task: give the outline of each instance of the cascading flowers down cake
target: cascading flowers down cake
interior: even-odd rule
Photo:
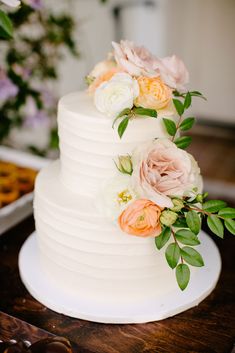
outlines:
[[[203,258],[195,248],[200,242],[198,237],[201,227],[202,219],[206,218],[208,226],[213,233],[222,238],[224,234],[224,227],[231,233],[235,235],[235,209],[228,207],[224,201],[218,200],[205,201],[208,193],[202,191],[202,180],[199,167],[193,156],[184,150],[191,142],[191,136],[180,136],[180,132],[188,131],[195,123],[195,117],[187,117],[186,112],[191,105],[193,97],[205,98],[199,91],[186,91],[186,85],[189,80],[189,74],[183,62],[175,55],[161,59],[154,56],[145,47],[139,47],[128,41],[122,41],[118,44],[113,42],[113,52],[109,54],[108,59],[97,64],[87,78],[88,90],[94,97],[94,104],[98,110],[113,119],[113,128],[116,128],[121,139],[130,121],[140,116],[148,122],[147,117],[156,118],[161,117],[169,138],[157,138],[137,146],[131,155],[119,155],[114,162],[119,173],[105,183],[98,197],[98,206],[109,217],[115,221],[122,231],[132,236],[145,237],[155,237],[155,244],[157,249],[165,248],[165,256],[168,264],[172,269],[176,269],[176,278],[179,286],[183,291],[187,286],[190,279],[190,270],[189,265],[199,267],[204,265]]]

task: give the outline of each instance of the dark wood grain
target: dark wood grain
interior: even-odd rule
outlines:
[[[38,341],[52,336],[51,334],[34,326],[27,323],[23,321],[6,314],[2,312],[0,312],[0,339],[3,341],[7,341],[12,339],[19,340],[30,340],[31,344]]]
[[[53,312],[33,299],[28,293],[20,281],[17,264],[17,255],[22,243],[34,228],[33,218],[30,218],[0,239],[0,276],[1,280],[0,299],[0,310],[54,334],[67,337],[73,342],[77,344],[77,352],[118,353],[150,353],[155,352],[194,353],[226,353],[231,352],[235,341],[235,278],[234,274],[235,262],[235,237],[228,236],[226,240],[217,240],[223,259],[223,269],[221,277],[215,291],[197,307],[171,318],[158,322],[134,325],[106,325],[73,319]],[[0,338],[2,333],[2,329],[0,325]],[[15,325],[13,321],[12,328]]]

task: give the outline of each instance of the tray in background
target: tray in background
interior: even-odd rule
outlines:
[[[0,235],[7,231],[32,213],[33,208],[32,206],[33,196],[33,192],[24,195],[15,201],[8,205],[0,209]],[[39,171],[43,167],[47,165],[51,161],[44,158],[20,151],[3,146],[0,146],[0,160],[11,162],[24,167],[28,167]]]

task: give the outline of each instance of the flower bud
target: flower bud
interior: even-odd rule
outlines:
[[[124,156],[119,156],[118,159],[117,167],[120,172],[124,174],[128,174],[131,175],[133,171],[133,168],[131,159],[132,158],[128,155]]]
[[[171,209],[171,211],[177,212],[181,211],[181,210],[184,206],[184,204],[182,200],[177,198],[176,198],[172,199],[172,201],[174,206]]]
[[[172,226],[170,225],[174,224],[178,217],[177,213],[174,212],[170,210],[167,210],[163,211],[160,217],[160,220],[161,224],[165,225],[166,226]]]
[[[203,200],[204,198],[202,194],[198,194],[196,197],[196,201],[200,203],[203,203]]]

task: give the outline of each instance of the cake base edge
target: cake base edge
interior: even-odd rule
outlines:
[[[218,281],[221,269],[221,258],[217,247],[211,238],[207,234],[203,232],[203,246],[201,250],[206,266],[202,268],[193,278],[188,288],[183,292],[179,290],[166,296],[164,303],[160,303],[154,300],[146,298],[146,303],[139,305],[117,306],[95,305],[91,301],[87,302],[80,300],[78,296],[70,295],[62,288],[51,283],[49,279],[45,275],[41,267],[36,238],[36,232],[33,232],[22,246],[19,256],[19,270],[22,281],[27,289],[34,298],[53,311],[72,317],[95,322],[111,324],[120,324],[143,323],[162,320],[175,315],[196,306],[212,292]],[[206,251],[210,248],[210,252]]]

